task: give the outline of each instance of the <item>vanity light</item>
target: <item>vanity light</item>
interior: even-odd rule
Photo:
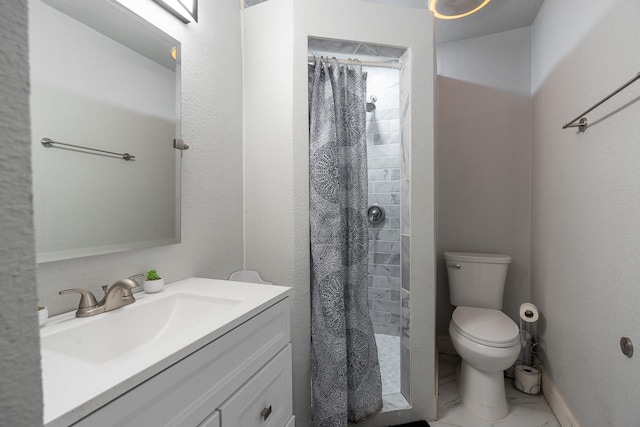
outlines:
[[[197,0],[152,0],[155,2],[184,23],[197,22],[198,18],[197,13]]]
[[[429,10],[433,12],[435,17],[441,19],[446,19],[448,20],[462,18],[472,14],[481,9],[491,1],[489,0],[429,0]]]

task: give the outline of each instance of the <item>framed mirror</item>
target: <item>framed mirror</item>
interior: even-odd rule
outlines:
[[[180,242],[180,151],[174,148],[174,138],[180,139],[180,43],[113,0],[30,0],[29,32],[30,54],[33,184],[37,259],[39,263],[171,244]],[[48,147],[41,141],[46,138],[53,141]]]

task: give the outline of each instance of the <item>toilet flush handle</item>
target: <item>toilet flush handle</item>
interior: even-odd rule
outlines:
[[[450,268],[461,269],[461,265],[459,264],[450,264],[449,266]]]

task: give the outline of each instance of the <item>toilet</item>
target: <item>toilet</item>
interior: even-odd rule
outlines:
[[[505,391],[503,371],[513,365],[517,358],[521,349],[518,326],[506,315],[502,312],[504,286],[507,272],[511,259],[509,255],[454,252],[444,252],[449,281],[450,303],[456,307],[449,325],[449,331],[453,345],[462,360],[458,385],[460,399],[464,405],[478,416],[489,421],[498,421],[509,415]]]

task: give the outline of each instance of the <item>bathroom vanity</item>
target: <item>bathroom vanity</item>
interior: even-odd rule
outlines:
[[[51,319],[41,331],[45,426],[199,426],[205,427],[250,426],[293,427],[295,423],[292,413],[292,366],[291,362],[289,288],[209,279],[191,278],[168,286],[158,294],[137,293],[135,304],[89,318],[75,318],[72,312]]]

